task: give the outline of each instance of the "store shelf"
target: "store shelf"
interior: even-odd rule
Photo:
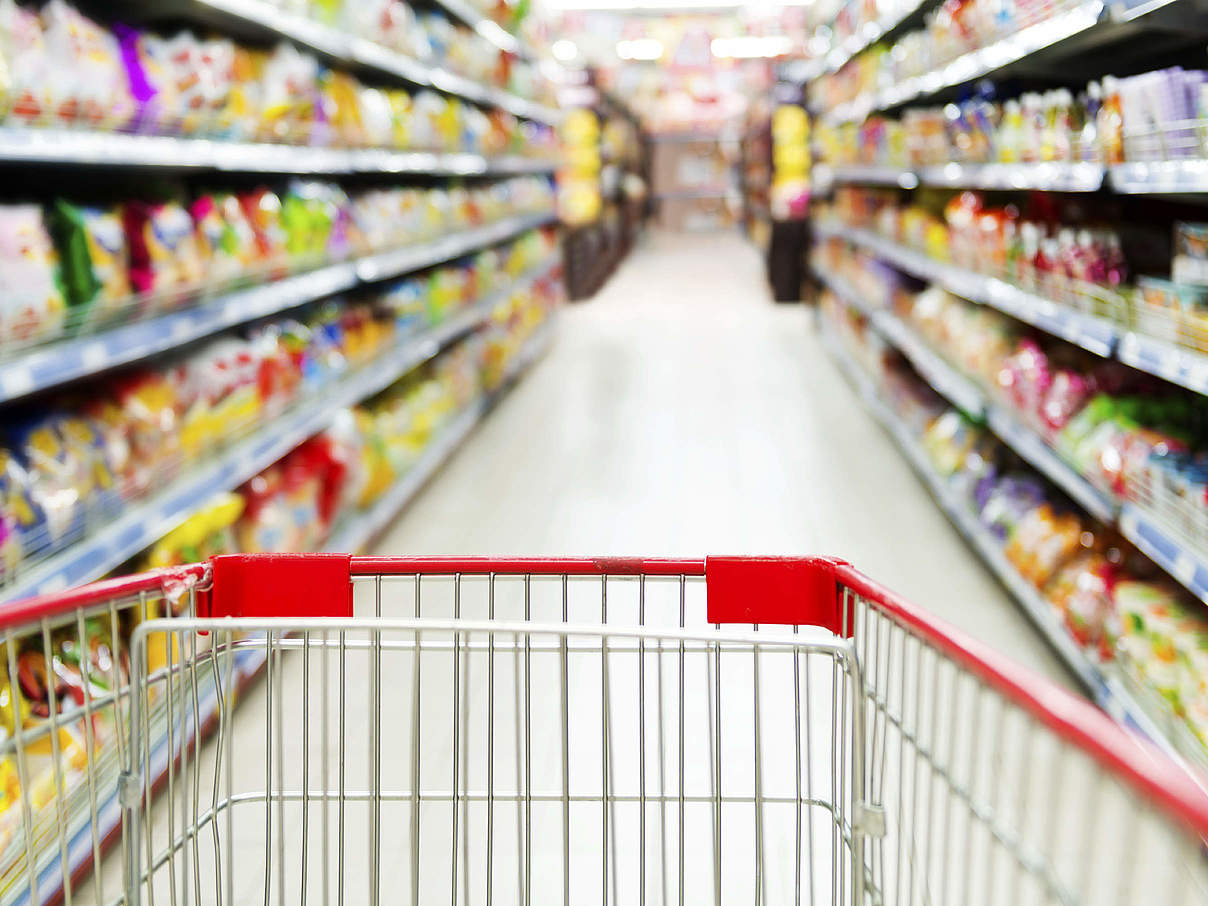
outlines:
[[[163,536],[216,494],[236,488],[312,436],[326,429],[338,412],[381,391],[486,320],[492,307],[518,284],[513,284],[435,328],[405,339],[371,363],[327,387],[313,399],[300,401],[250,436],[218,452],[148,499],[131,502],[119,517],[62,552],[24,570],[17,580],[0,592],[0,600],[9,601],[87,583],[116,568]],[[553,265],[548,265],[520,283],[536,279]]]
[[[717,199],[724,199],[730,197],[734,192],[724,187],[701,187],[703,188],[676,190],[658,193],[653,196],[655,201],[674,200]]]
[[[1005,37],[962,55],[943,66],[919,75],[903,79],[880,91],[863,95],[836,107],[826,115],[828,119],[838,122],[863,120],[870,112],[892,108],[995,73],[1040,51],[1053,47],[1093,28],[1101,22],[1105,6],[1102,0],[1085,1]]]
[[[1109,173],[1110,185],[1114,191],[1124,194],[1171,194],[1208,192],[1208,160],[1197,159],[1143,162],[1130,162],[1112,166]]]
[[[190,308],[98,333],[53,343],[0,363],[0,402],[15,399],[152,356],[225,330],[355,287],[362,280],[370,282],[447,261],[548,223],[553,214],[515,215],[497,223],[353,261],[340,263],[259,286],[232,292]]]
[[[1119,522],[1121,533],[1156,563],[1204,602],[1208,604],[1208,555],[1187,544],[1134,504],[1126,503],[1122,508]]]
[[[509,380],[494,392],[473,402],[438,432],[406,475],[374,506],[350,520],[330,537],[323,550],[335,552],[353,552],[364,548],[389,525],[455,451],[474,428],[542,352],[552,339],[552,325],[545,325],[522,349],[509,371]],[[152,739],[147,769],[153,788],[166,775],[169,757],[176,757],[193,743],[193,735],[181,733],[182,724],[177,725],[173,735],[174,749],[169,748],[166,724]],[[92,866],[92,829],[85,816],[79,827],[70,827],[66,858],[73,876],[78,877]],[[218,714],[218,695],[210,670],[198,675],[198,721],[193,721],[186,702],[187,726],[200,727],[204,739]],[[234,653],[234,702],[259,678],[266,661],[265,651],[249,648]],[[51,904],[61,897],[63,880],[62,863],[57,849],[38,874],[38,904]],[[122,821],[114,772],[112,792],[99,791],[97,821],[100,839],[107,840]],[[536,269],[520,282],[524,283],[539,279],[551,270],[552,265]],[[29,888],[19,891],[14,903],[26,906],[32,903]],[[488,310],[494,298],[478,307]]]
[[[820,187],[828,187],[836,183],[881,186],[895,186],[907,189],[913,189],[919,185],[918,177],[912,170],[888,166],[851,164],[842,165],[818,164],[813,169],[814,183]]]
[[[938,392],[971,417],[980,419],[985,416],[988,406],[984,393],[976,384],[940,357],[905,324],[888,311],[877,311],[871,319],[875,329],[905,355],[922,377]]]
[[[326,551],[345,553],[362,551],[384,532],[407,505],[444,464],[524,370],[528,368],[547,346],[552,338],[551,328],[543,327],[519,353],[503,385],[496,391],[472,403],[439,431],[407,473],[367,510],[349,517],[332,535],[325,546]]]
[[[1113,524],[1120,508],[1112,496],[1097,488],[1064,461],[1042,436],[1024,424],[1008,408],[992,404],[977,385],[938,355],[906,324],[886,310],[874,310],[844,281],[823,272],[822,280],[847,302],[869,317],[874,329],[905,356],[924,380],[943,396],[972,417],[984,418],[988,426],[1003,442],[1060,488],[1094,517],[1107,524]]]
[[[0,163],[150,168],[178,171],[209,170],[232,172],[316,175],[323,174],[380,173],[446,176],[495,175],[554,171],[555,162],[516,155],[489,157],[473,153],[378,149],[344,149],[119,133],[94,132],[80,129],[32,128],[0,126]]]
[[[1202,754],[1196,757],[1178,743],[1171,732],[1164,730],[1115,671],[1092,660],[1069,635],[1053,608],[1034,587],[1021,576],[1005,555],[1001,544],[980,522],[977,517],[935,470],[920,445],[897,416],[878,398],[871,383],[823,321],[824,344],[844,374],[848,376],[872,415],[889,434],[946,516],[1012,596],[1055,653],[1110,716],[1144,736],[1183,766],[1202,761]]]
[[[920,19],[923,12],[937,4],[933,0],[920,0],[909,8],[882,17],[874,22],[867,22],[862,25],[857,33],[850,36],[828,52],[824,58],[824,67],[812,75],[813,79],[825,73],[838,71],[854,57],[876,43],[890,40],[909,23]]]
[[[367,68],[419,85],[455,95],[479,104],[500,107],[518,116],[553,124],[560,119],[560,112],[491,86],[485,85],[399,53],[383,46],[280,8],[264,0],[164,0],[164,5],[172,11],[211,21],[216,17],[234,20],[245,28],[252,28],[269,37],[284,38],[348,65]]]
[[[437,0],[438,5],[444,9],[448,14],[474,29],[478,34],[499,49],[531,60],[535,55],[513,34],[491,19],[485,16],[470,3],[460,0]]]
[[[1016,191],[1031,190],[1081,193],[1098,191],[1104,183],[1105,168],[1096,163],[1060,162],[965,164],[952,162],[945,165],[915,169],[873,165],[819,165],[814,168],[815,181],[820,184],[841,183],[897,186],[909,190],[921,185],[941,187]]]
[[[1108,320],[1073,310],[1043,297],[1027,292],[1001,280],[936,261],[928,256],[885,239],[869,231],[828,223],[817,234],[841,238],[867,250],[879,258],[921,279],[938,285],[969,300],[994,307],[1013,317],[1104,357],[1112,356],[1121,332],[1120,328]]]
[[[367,510],[351,515],[335,530],[324,549],[331,552],[354,553],[362,551],[390,525],[406,505],[412,500],[466,438],[488,409],[481,398],[462,411],[431,440],[419,458],[401,479]]]
[[[1132,332],[1123,334],[1117,352],[1118,358],[1127,365],[1157,376],[1202,394],[1208,394],[1208,356],[1180,346]]]
[[[366,283],[386,279],[414,270],[453,259],[535,228],[540,227],[556,219],[552,211],[537,214],[519,215],[506,218],[493,224],[453,234],[430,242],[370,255],[357,260],[356,271],[358,278]]]
[[[1113,524],[1120,508],[1114,498],[1093,485],[1063,460],[1057,452],[1034,430],[1020,423],[1012,413],[1000,407],[991,407],[987,413],[987,422],[992,431],[1017,453],[1064,491],[1090,514],[1105,524]]]
[[[953,162],[942,166],[923,168],[918,173],[919,182],[930,186],[961,188],[975,188],[991,190],[1030,190],[1072,192],[1093,192],[1102,187],[1104,179],[1104,166],[1096,163],[1061,162],[962,164]]]

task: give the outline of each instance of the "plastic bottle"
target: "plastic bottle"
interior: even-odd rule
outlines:
[[[998,159],[1005,163],[1014,163],[1020,161],[1023,123],[1022,107],[1018,100],[1008,100],[1004,105],[1004,112],[1001,126],[998,132],[998,147],[997,151]]]
[[[1098,119],[1102,103],[1102,90],[1098,82],[1090,82],[1082,101],[1084,112],[1083,124],[1078,139],[1077,158],[1082,161],[1095,162],[1101,160],[1102,154],[1098,136]]]
[[[1102,151],[1103,162],[1109,165],[1122,163],[1124,159],[1123,148],[1123,124],[1120,104],[1118,80],[1112,76],[1105,76],[1102,82],[1103,100],[1099,111],[1098,124],[1099,141]]]

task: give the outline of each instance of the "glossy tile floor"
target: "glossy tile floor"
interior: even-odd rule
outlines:
[[[1025,618],[942,515],[890,440],[871,419],[824,351],[815,333],[811,309],[770,303],[758,252],[736,234],[651,234],[594,299],[564,308],[554,346],[495,411],[380,543],[379,553],[448,554],[698,556],[711,553],[824,554],[842,556],[876,579],[1032,668],[1068,684],[1067,675]]]

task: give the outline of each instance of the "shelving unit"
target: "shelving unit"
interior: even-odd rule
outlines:
[[[348,374],[312,398],[298,400],[287,411],[258,430],[213,455],[152,496],[128,504],[120,517],[85,536],[80,542],[28,568],[1,593],[4,602],[84,584],[114,570],[176,526],[217,493],[235,489],[312,436],[327,428],[338,412],[381,391],[486,321],[493,306],[520,287],[538,279],[556,265],[548,264],[444,323],[416,335],[405,337],[370,364]]]
[[[1147,707],[1133,690],[1137,684],[1119,670],[1092,660],[1071,638],[1052,607],[1031,584],[1023,578],[1003,553],[1002,547],[933,467],[919,444],[901,421],[879,398],[871,380],[845,350],[843,343],[829,328],[823,316],[820,320],[824,345],[873,417],[887,432],[950,522],[1017,602],[1044,640],[1100,706],[1117,720],[1141,733],[1180,765],[1202,769],[1205,765],[1205,758],[1172,727],[1155,716],[1153,706]]]
[[[993,307],[1013,317],[1104,357],[1113,356],[1124,331],[1121,327],[1103,318],[1074,310],[995,278],[940,262],[912,249],[894,243],[868,231],[836,224],[823,223],[816,226],[817,235],[838,237],[859,246],[884,261],[918,278],[938,285],[968,300]],[[1142,364],[1133,366],[1149,371],[1143,358],[1136,357]]]
[[[89,335],[52,343],[0,362],[0,402],[12,400],[128,364],[237,326],[355,287],[362,282],[372,282],[448,261],[552,222],[552,213],[513,216],[489,225],[455,233],[430,241],[337,264],[203,300],[194,307]]]
[[[867,317],[873,329],[907,358],[919,374],[939,393],[972,418],[983,421],[997,437],[1078,503],[1090,514],[1106,524],[1114,523],[1120,511],[1120,504],[1113,496],[1094,486],[1062,459],[1043,437],[1020,421],[1013,412],[989,399],[981,388],[937,353],[905,323],[888,311],[875,309],[844,281],[828,274],[822,274],[823,281],[838,295]]]
[[[1107,5],[1101,0],[1084,0],[1078,3],[1068,4],[1048,16],[937,67],[856,97],[822,113],[831,122],[853,122],[862,120],[872,112],[892,110],[909,103],[930,100],[944,92],[989,76],[1006,77],[1025,65],[1030,67],[1062,60],[1090,48],[1100,48],[1111,41],[1125,38],[1138,32],[1138,22],[1176,4],[1180,0],[1135,0]]]
[[[469,405],[432,438],[412,468],[368,511],[344,523],[331,537],[323,549],[335,552],[358,551],[368,545],[448,460],[482,418],[498,404],[524,372],[542,355],[552,339],[553,324],[548,324],[539,329],[513,361],[503,384],[495,391]],[[263,650],[251,648],[235,652],[229,701],[236,705],[249,687],[259,679],[267,660]],[[154,778],[166,777],[169,758],[178,758],[181,752],[193,747],[193,736],[175,733],[171,749],[165,725],[152,738],[148,757],[149,773]],[[70,828],[66,847],[69,873],[76,876],[91,869],[93,857],[92,834],[85,815],[83,825]],[[122,816],[116,783],[116,766],[110,784],[97,783],[103,789],[97,805],[99,839],[112,841]],[[199,673],[197,695],[198,721],[187,720],[188,727],[201,726],[204,739],[219,716],[218,692],[209,670]],[[62,861],[57,849],[38,872],[38,904],[53,903],[61,896],[63,885]],[[14,903],[33,906],[29,889],[18,891]],[[540,279],[540,271],[525,279]],[[102,844],[102,854],[109,848]]]
[[[288,10],[276,0],[119,0],[101,10],[95,3],[82,10],[102,14],[101,28],[120,21],[171,34],[186,28],[201,36],[217,33],[251,56],[285,40],[351,78],[347,84],[358,90],[385,86],[430,90],[531,122],[516,131],[514,122],[495,113],[491,133],[517,143],[521,135],[541,138],[524,146],[508,146],[520,152],[498,155],[413,148],[328,146],[0,124],[0,167],[14,185],[29,177],[29,200],[43,204],[62,195],[73,206],[97,205],[109,219],[133,230],[125,221],[120,201],[155,197],[198,200],[207,191],[235,194],[261,182],[275,195],[290,176],[344,183],[345,196],[355,195],[354,186],[380,188],[385,194],[403,186],[429,186],[427,218],[415,217],[415,227],[390,233],[418,239],[351,258],[325,259],[298,249],[342,249],[344,236],[335,227],[306,237],[313,211],[328,203],[314,200],[330,188],[321,184],[290,213],[294,220],[277,219],[270,213],[262,225],[280,230],[295,270],[256,268],[260,247],[277,247],[276,235],[253,251],[245,246],[260,239],[248,225],[220,241],[242,243],[237,264],[226,271],[249,270],[238,282],[207,274],[207,289],[172,299],[173,310],[165,312],[167,292],[113,301],[127,321],[85,324],[90,331],[13,349],[16,337],[26,335],[6,321],[8,349],[0,360],[0,404],[8,404],[15,423],[18,413],[83,413],[85,403],[117,396],[119,378],[109,371],[168,353],[200,371],[202,357],[223,346],[190,349],[191,344],[229,334],[232,348],[246,350],[248,332],[234,329],[369,285],[457,261],[460,273],[441,274],[453,281],[471,276],[459,260],[556,222],[543,186],[527,185],[529,199],[501,209],[506,199],[519,198],[508,190],[491,195],[486,210],[513,210],[516,213],[486,222],[471,213],[484,180],[521,175],[552,177],[561,163],[546,152],[549,131],[534,124],[558,125],[561,111],[495,83],[506,54],[513,73],[538,59],[520,40],[467,0],[433,0],[435,5],[490,44],[472,39],[477,61],[491,64],[466,68],[483,74],[480,82],[448,69],[450,65],[408,55]],[[190,518],[202,516],[219,493],[241,490],[245,484],[348,415],[346,410],[371,399],[483,327],[500,343],[520,325],[499,320],[503,309],[532,317],[552,296],[563,265],[555,255],[520,276],[505,278],[520,261],[533,262],[535,250],[549,248],[548,238],[530,241],[492,260],[481,259],[473,275],[499,274],[490,285],[497,288],[437,323],[417,330],[413,321],[354,299],[354,305],[334,299],[313,317],[310,308],[296,326],[302,352],[283,340],[270,366],[248,352],[249,367],[264,368],[248,379],[247,411],[258,411],[259,421],[233,417],[235,403],[213,418],[220,426],[195,418],[187,430],[212,433],[187,449],[206,449],[205,455],[166,453],[156,462],[155,477],[119,501],[116,492],[94,500],[83,479],[71,523],[43,546],[55,553],[39,557],[23,538],[12,560],[0,564],[0,604],[19,614],[15,601],[102,578],[138,557]],[[54,807],[56,825],[31,844],[29,856],[7,866],[0,903],[47,906],[64,898],[65,874],[75,880],[77,901],[87,889],[79,883],[93,864],[95,846],[103,850],[116,843],[122,820],[117,747],[107,746],[89,766],[88,789],[65,788]],[[443,421],[408,469],[364,511],[344,515],[323,544],[329,551],[367,548],[468,437],[552,339],[552,325],[547,322],[527,341],[509,364],[504,382]],[[192,705],[203,735],[213,728],[222,699],[232,703],[258,678],[265,663],[264,651],[238,650],[232,687],[220,691],[206,669]],[[175,733],[174,746],[163,712],[151,709],[147,771],[153,788],[192,740]],[[478,343],[460,349],[451,366],[456,374],[439,371],[423,388],[449,394],[483,368]],[[300,111],[290,141],[321,141],[330,132],[356,140],[354,129],[302,130]],[[267,368],[279,367],[282,381],[297,381],[288,403],[270,403],[287,395],[285,382],[269,391],[256,382],[276,381]],[[390,126],[407,126],[403,96],[391,97]],[[228,525],[221,547],[256,547]],[[419,226],[421,220],[476,225],[449,228],[441,236]],[[187,406],[184,391],[162,405],[165,418]],[[166,129],[169,103],[141,128]],[[135,416],[123,411],[113,437],[125,437]],[[340,218],[353,217],[351,201],[330,204],[316,222],[340,205]],[[221,384],[226,361],[196,380]],[[444,310],[452,302],[432,288],[431,311]],[[112,254],[114,269],[138,265],[128,261],[126,248]],[[192,228],[201,217],[182,203],[176,209]],[[124,646],[129,622],[124,613],[113,642]],[[240,121],[242,135],[277,134]],[[59,305],[86,305],[62,287]],[[1,534],[11,540],[15,526],[6,511]],[[45,122],[63,123],[69,108],[56,109]],[[45,228],[62,260],[63,238]],[[489,284],[462,282],[456,298],[465,299],[472,286]],[[448,147],[486,147],[450,137]],[[25,635],[14,635],[15,651],[26,652]],[[152,380],[161,380],[160,361],[151,365]],[[202,392],[230,395],[228,387],[205,388]],[[215,230],[233,226],[217,214]],[[70,393],[69,406],[59,401],[59,390]],[[91,265],[100,268],[98,252],[90,251]],[[196,252],[197,270],[210,256]],[[527,78],[511,78],[510,87],[529,83]],[[92,183],[105,184],[94,200]],[[219,242],[208,232],[206,250]],[[94,826],[87,798],[94,796]],[[458,25],[457,40],[470,40]],[[140,195],[153,182],[155,194]],[[518,298],[540,282],[540,290]],[[450,118],[463,112],[449,105]],[[379,351],[365,363],[367,349]]]
[[[471,404],[446,424],[429,443],[410,470],[369,509],[350,516],[334,531],[325,546],[326,551],[343,553],[363,551],[386,530],[398,515],[450,458],[480,422],[514,385],[521,375],[545,353],[552,341],[556,324],[548,321],[529,339],[510,366],[500,388]]]

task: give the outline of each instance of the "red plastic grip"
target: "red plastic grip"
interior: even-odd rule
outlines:
[[[332,617],[347,618],[353,617],[353,594],[351,576],[351,556],[346,554],[253,554],[249,555],[226,555],[212,558],[212,587],[208,594],[200,597],[198,603],[199,617],[298,618]]]
[[[835,569],[844,561],[819,557],[707,557],[705,567],[707,594],[707,620],[715,624],[806,625],[826,628],[836,635],[852,636],[851,626],[844,626],[841,597]]]

